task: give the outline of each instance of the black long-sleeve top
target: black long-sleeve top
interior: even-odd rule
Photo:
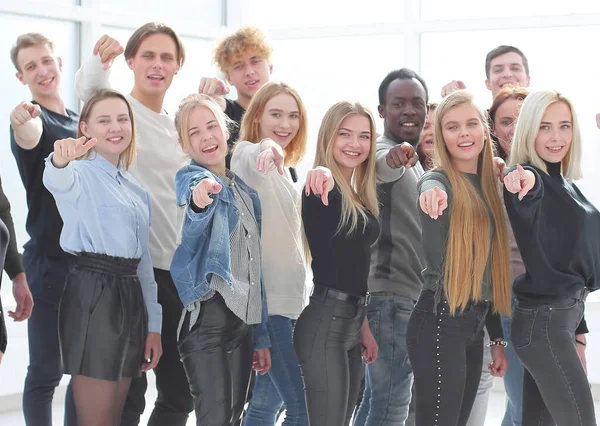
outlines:
[[[536,178],[535,187],[519,202],[517,195],[504,190],[505,203],[514,234],[527,271],[515,280],[513,290],[518,300],[533,304],[546,304],[565,298],[577,296],[586,286],[591,292],[599,288],[600,270],[600,213],[584,196],[575,184],[563,178],[561,171],[561,163],[546,163],[548,173],[529,165],[523,165],[525,169],[533,172]],[[576,331],[577,334],[588,332],[584,319]]]
[[[313,281],[315,285],[325,286],[351,294],[358,297],[362,297],[366,294],[371,254],[370,248],[378,238],[380,229],[378,220],[371,214],[367,214],[368,220],[366,227],[360,216],[357,227],[349,237],[344,229],[337,233],[342,213],[342,197],[336,184],[328,196],[329,206],[324,205],[319,196],[312,194],[307,196],[303,190],[302,211],[302,219],[312,258]]]
[[[24,270],[20,254],[17,247],[16,237],[13,220],[12,220],[10,204],[2,188],[2,183],[0,178],[0,218],[8,229],[10,237],[6,253],[6,258],[4,264],[4,269],[10,278],[12,279]]]
[[[9,242],[9,234],[8,230],[4,224],[0,218],[0,272],[4,266],[4,261],[6,252]],[[6,328],[4,322],[4,315],[2,311],[2,304],[0,299],[0,352],[4,353],[6,351],[7,341],[7,337]]]

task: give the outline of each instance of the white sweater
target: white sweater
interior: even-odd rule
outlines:
[[[262,230],[261,237],[263,278],[266,292],[269,315],[282,315],[296,320],[305,306],[306,276],[301,228],[300,191],[293,183],[287,167],[283,176],[275,169],[265,175],[256,169],[256,160],[261,151],[261,145],[243,141],[237,144],[231,159],[231,168],[245,183],[258,192],[261,203],[262,215]]]
[[[151,224],[149,242],[149,249],[154,268],[170,270],[171,261],[176,248],[176,242],[178,231],[178,217],[180,213],[176,202],[174,181],[176,172],[184,165],[184,154],[180,148],[173,119],[164,113],[159,114],[146,107],[130,95],[126,95],[134,114],[138,145],[136,162],[130,171],[149,193],[151,201]],[[92,55],[82,65],[75,75],[75,89],[80,99],[84,102],[91,97],[94,90],[110,87],[109,80],[110,70],[103,70],[99,56]]]

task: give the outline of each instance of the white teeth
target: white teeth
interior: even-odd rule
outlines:
[[[412,127],[416,126],[416,123],[410,122],[406,122],[408,123],[403,123],[402,126],[408,127]]]
[[[360,154],[355,152],[345,151],[341,151],[345,154],[351,156],[359,156]]]
[[[163,79],[163,76],[159,75],[151,75],[149,76],[148,77],[148,78],[155,79]]]
[[[207,152],[212,150],[216,148],[218,146],[215,144],[213,145],[211,145],[207,147],[202,150],[203,152]]]
[[[50,78],[41,82],[39,83],[43,85],[49,84],[52,80],[52,78]]]
[[[275,135],[282,137],[286,137],[290,135],[290,133],[284,133],[274,132]]]
[[[468,147],[474,145],[474,143],[473,142],[470,142],[466,143],[461,143],[457,146],[462,147]]]
[[[254,80],[256,81],[251,81],[245,84],[249,85],[252,85],[258,83],[258,80]]]
[[[109,141],[114,142],[119,141],[123,139],[122,137],[114,137],[112,138],[108,138]]]
[[[552,151],[559,152],[564,147],[560,146],[558,147],[548,147],[548,149]]]

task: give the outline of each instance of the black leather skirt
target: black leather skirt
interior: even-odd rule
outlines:
[[[68,275],[59,308],[59,337],[64,374],[79,375],[104,380],[117,381],[124,377],[140,377],[147,332],[147,315],[141,287],[137,273],[138,259],[129,259],[90,253],[80,253],[75,262],[75,266]]]

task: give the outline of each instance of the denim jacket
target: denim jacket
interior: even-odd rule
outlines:
[[[210,289],[209,278],[211,274],[216,274],[225,279],[226,282],[231,283],[230,242],[230,234],[237,225],[239,214],[232,190],[215,174],[194,162],[178,171],[175,178],[176,199],[179,206],[185,206],[186,212],[182,232],[181,243],[175,252],[171,265],[171,274],[183,305],[186,306],[201,299]],[[214,194],[213,202],[200,213],[195,212],[190,205],[191,192],[189,187],[193,182],[205,178],[213,178],[224,187],[218,194]],[[261,323],[254,325],[254,349],[270,348],[270,341],[267,329],[268,316],[266,294],[261,278],[262,306]],[[234,174],[234,181],[239,187],[250,195],[253,203],[255,217],[260,231],[261,225],[261,210],[258,194],[250,188],[238,177]]]

